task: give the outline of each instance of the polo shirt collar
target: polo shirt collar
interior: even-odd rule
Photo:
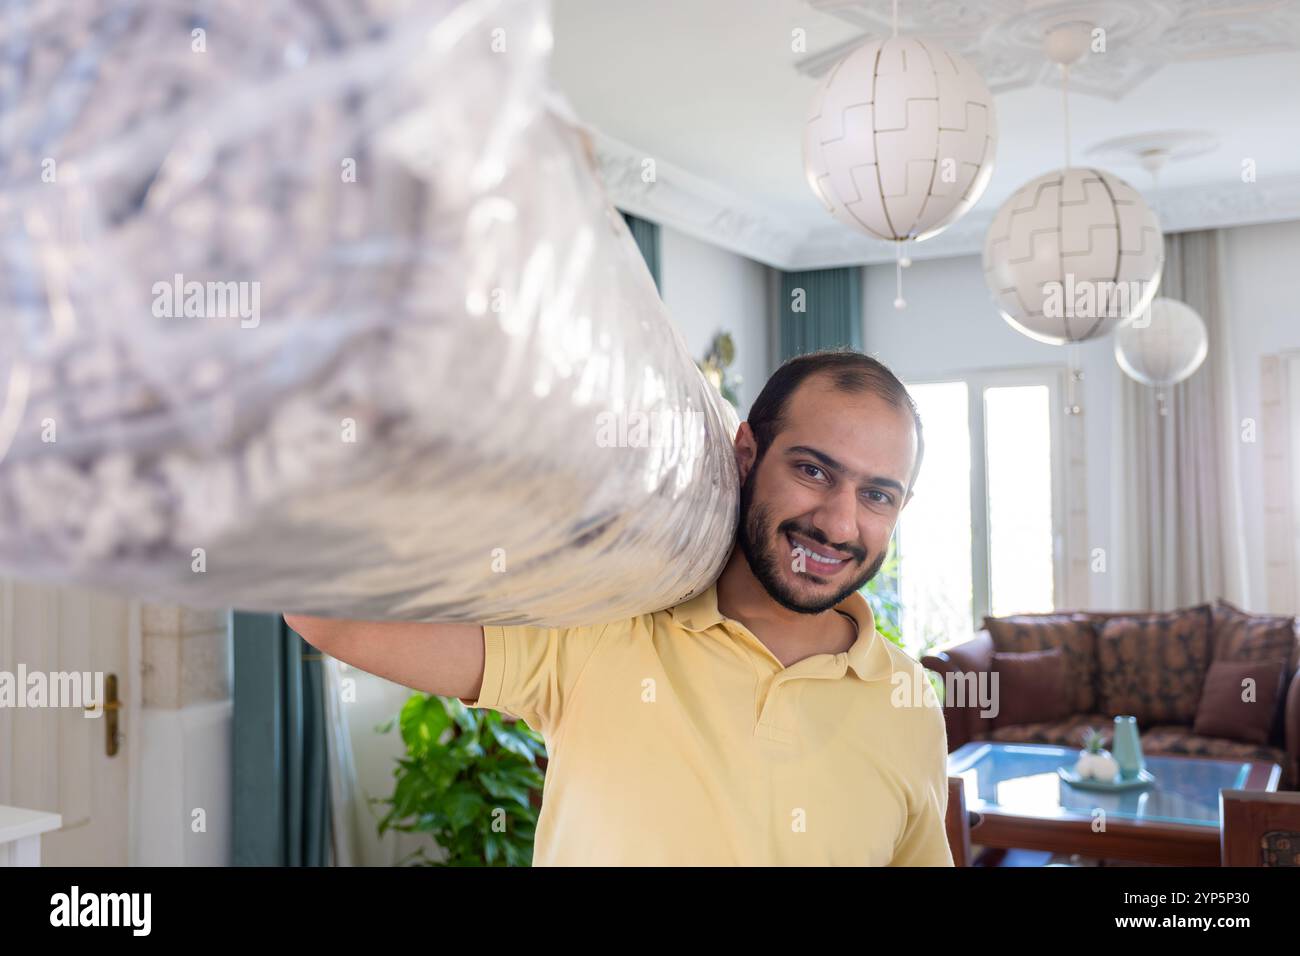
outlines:
[[[894,671],[893,663],[888,650],[884,645],[885,638],[877,632],[871,607],[861,593],[853,592],[835,607],[852,616],[858,625],[858,638],[847,652],[848,666],[862,681],[888,680]],[[722,615],[717,606],[716,581],[706,589],[688,600],[668,609],[676,624],[690,632],[700,632],[729,620]]]

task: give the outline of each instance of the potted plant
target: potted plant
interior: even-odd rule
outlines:
[[[728,369],[735,359],[735,345],[729,332],[718,332],[711,343],[708,352],[703,360],[697,360],[697,364],[706,377],[729,403],[738,407],[739,402],[736,390],[743,381],[741,377]]]
[[[389,807],[378,826],[381,835],[389,830],[429,833],[446,854],[442,859],[430,859],[421,847],[401,862],[434,866],[531,866],[534,836],[544,775],[537,761],[546,757],[543,739],[522,721],[509,719],[494,711],[469,708],[457,699],[417,693],[407,700],[399,716],[379,729],[386,733],[398,724],[407,751],[394,770],[396,784],[392,796],[372,801]]]
[[[1118,763],[1108,750],[1103,748],[1104,737],[1100,731],[1090,727],[1084,733],[1084,747],[1080,752],[1075,768],[1076,775],[1080,778],[1089,778],[1104,782],[1113,782],[1119,774]]]

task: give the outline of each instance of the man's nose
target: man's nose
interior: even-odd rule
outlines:
[[[857,540],[857,491],[849,486],[843,486],[828,493],[821,506],[815,511],[813,524],[827,543],[841,547]]]

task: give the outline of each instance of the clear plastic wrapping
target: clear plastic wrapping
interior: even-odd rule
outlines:
[[[722,569],[734,536],[738,490],[732,443],[737,415],[695,368],[620,217],[602,192],[585,140],[548,88],[549,8],[531,0],[402,3],[367,0],[92,2],[11,3],[0,35],[0,573],[103,586],[195,606],[315,612],[357,617],[554,625],[605,620],[669,606],[704,589]]]

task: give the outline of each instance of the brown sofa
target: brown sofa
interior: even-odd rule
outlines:
[[[972,676],[992,674],[996,652],[1000,669],[1035,652],[1061,650],[1066,674],[1057,717],[1016,722],[983,715],[979,700],[944,700],[944,710],[950,751],[976,739],[1080,746],[1086,727],[1099,728],[1109,738],[1115,714],[1136,715],[1144,753],[1266,760],[1282,766],[1281,790],[1300,788],[1300,618],[1252,615],[1223,601],[1163,614],[1136,612],[1072,612],[985,619],[984,627],[970,640],[933,650],[921,659],[925,667],[974,687]],[[1215,662],[1234,663],[1283,660],[1282,681],[1266,740],[1229,727],[1212,736],[1193,732],[1207,673]],[[1010,715],[1027,710],[1018,699],[1004,712]],[[1005,707],[1007,694],[999,693],[1000,703]]]

